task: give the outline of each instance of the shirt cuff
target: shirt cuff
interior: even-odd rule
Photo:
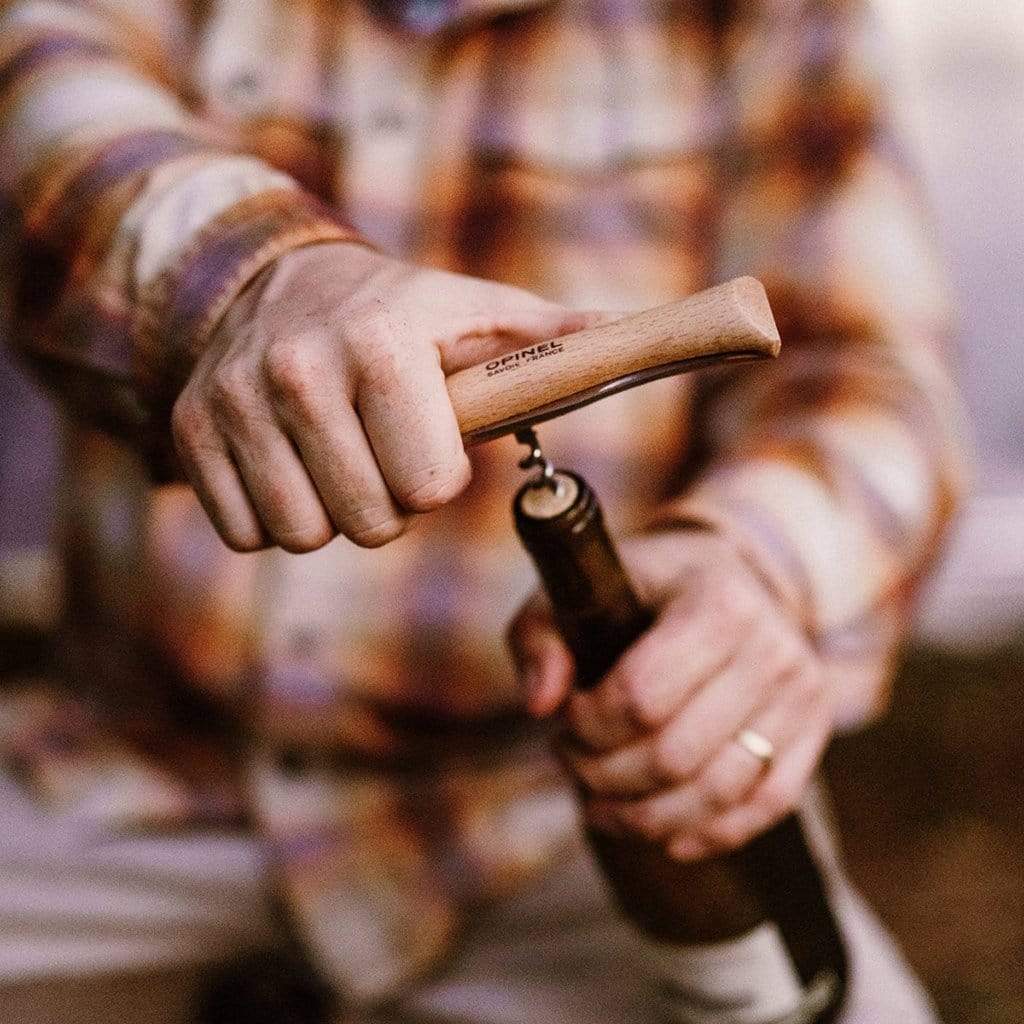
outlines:
[[[160,392],[175,375],[175,367],[189,365],[202,350],[231,304],[260,272],[286,253],[312,243],[357,241],[368,245],[360,234],[314,197],[296,188],[278,188],[245,197],[211,220],[163,273],[143,290],[138,302],[136,377],[144,393]]]
[[[729,544],[788,612],[810,630],[815,632],[820,625],[820,616],[815,604],[814,583],[799,544],[794,542],[792,531],[799,528],[792,519],[778,515],[773,503],[759,500],[743,478],[743,470],[708,477],[681,497],[668,501],[657,508],[647,524],[649,529],[694,528],[712,530]]]

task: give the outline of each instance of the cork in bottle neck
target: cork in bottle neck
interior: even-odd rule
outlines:
[[[540,482],[521,491],[518,501],[518,506],[521,513],[530,519],[539,520],[551,520],[561,515],[571,508],[579,496],[580,490],[579,483],[573,475],[557,470],[550,481]]]

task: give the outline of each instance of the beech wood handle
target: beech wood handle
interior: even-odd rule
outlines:
[[[602,397],[658,377],[723,362],[777,356],[781,340],[762,284],[752,277],[741,277],[686,298],[609,323],[517,350],[454,373],[447,380],[448,391],[466,443],[482,441],[561,414]]]

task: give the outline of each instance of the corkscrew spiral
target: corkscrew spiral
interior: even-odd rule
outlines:
[[[530,452],[518,464],[521,469],[528,470],[537,467],[540,471],[530,483],[535,487],[545,486],[553,489],[557,489],[558,484],[555,478],[555,464],[545,456],[534,428],[528,426],[515,432],[516,440],[530,448]]]

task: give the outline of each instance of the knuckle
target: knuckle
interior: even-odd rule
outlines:
[[[199,446],[206,432],[205,420],[201,406],[191,393],[183,393],[174,404],[170,422],[173,440],[179,449],[192,450]]]
[[[791,684],[793,688],[794,695],[800,702],[805,704],[818,698],[823,690],[824,678],[822,673],[809,666],[804,666],[801,670],[794,673]]]
[[[660,723],[650,684],[646,676],[635,667],[627,664],[620,666],[615,675],[615,685],[616,697],[622,708],[638,727],[645,730],[653,728]]]
[[[272,535],[276,544],[289,553],[298,554],[308,553],[317,550],[327,544],[333,537],[333,532],[327,524],[297,524],[276,528]]]
[[[688,738],[677,731],[671,731],[657,741],[652,752],[652,765],[657,777],[667,782],[674,781],[686,781],[692,778],[699,767],[699,761],[695,748]]]
[[[800,787],[793,782],[776,778],[767,781],[759,793],[757,802],[764,817],[770,821],[778,820],[796,808],[800,798]]]
[[[705,795],[710,806],[717,809],[725,809],[735,804],[742,795],[743,790],[742,781],[736,774],[722,770],[718,770],[710,775],[705,784]]]
[[[750,837],[748,825],[738,819],[721,819],[708,824],[705,830],[705,838],[717,847],[724,849],[735,849],[745,844]]]
[[[261,533],[257,530],[246,530],[236,525],[231,524],[220,527],[218,531],[224,543],[231,551],[242,554],[255,552],[266,547],[266,543]]]
[[[647,840],[657,840],[662,837],[666,829],[666,824],[657,804],[652,800],[640,800],[627,805],[622,812],[623,821],[629,828]]]
[[[750,625],[758,619],[759,605],[756,595],[745,579],[734,575],[721,575],[719,579],[717,599],[720,613],[724,616],[727,622],[742,626]]]
[[[324,376],[324,369],[320,349],[314,337],[300,334],[295,336],[279,340],[269,346],[264,356],[264,371],[274,397],[289,403],[307,403],[319,388]]]
[[[236,364],[221,365],[211,376],[211,394],[215,410],[230,421],[246,420],[254,407],[255,391],[252,381],[244,370]]]
[[[388,515],[367,516],[362,514],[346,522],[341,531],[357,546],[365,548],[376,548],[387,544],[401,536],[405,531],[407,524],[403,519]]]
[[[465,459],[455,459],[429,465],[413,475],[409,481],[399,488],[398,499],[405,508],[415,512],[429,512],[446,504],[458,496],[468,483],[469,475],[468,465]]]
[[[358,329],[349,331],[351,338],[348,348],[357,371],[360,389],[381,390],[401,389],[408,386],[408,375],[405,369],[407,355],[395,345],[394,340],[384,328],[374,321],[362,324]]]
[[[805,648],[801,641],[791,632],[786,629],[774,636],[771,642],[771,660],[777,673],[782,674],[792,671],[801,664],[805,656]]]

